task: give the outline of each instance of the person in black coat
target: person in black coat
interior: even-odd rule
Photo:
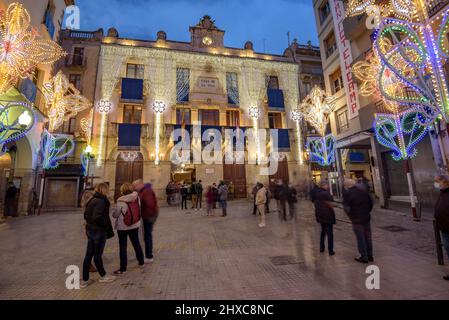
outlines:
[[[440,191],[440,195],[436,203],[435,208],[435,218],[439,231],[440,229],[442,242],[448,256],[449,258],[449,176],[444,175],[440,175],[435,178],[435,187]],[[449,275],[442,277],[449,282]]]
[[[316,195],[317,193],[320,189],[316,183],[314,182],[313,182],[309,192],[309,196],[312,203],[314,203],[315,199],[316,199]]]
[[[345,211],[352,223],[354,232],[356,236],[358,249],[360,257],[355,259],[357,262],[364,263],[374,262],[371,228],[370,222],[371,220],[371,212],[373,208],[373,203],[370,195],[365,189],[358,186],[354,180],[350,179],[346,179],[344,184],[346,189],[343,194],[343,203]]]
[[[334,249],[333,232],[333,227],[336,223],[336,220],[333,203],[334,200],[332,196],[329,192],[329,185],[327,181],[322,181],[319,188],[315,193],[315,199],[314,203],[315,207],[315,213],[317,222],[321,225],[320,247],[320,251],[322,254],[325,250],[325,241],[327,235],[328,245],[328,251],[330,256],[335,255]]]
[[[95,193],[86,206],[84,217],[86,224],[86,232],[88,239],[87,248],[83,264],[83,277],[81,287],[84,288],[91,284],[93,281],[89,279],[89,270],[93,258],[97,270],[101,277],[100,282],[113,282],[117,277],[107,275],[103,265],[102,257],[107,239],[112,238],[114,234],[109,212],[110,206],[110,202],[107,197],[109,190],[108,184],[101,183],[95,187]]]

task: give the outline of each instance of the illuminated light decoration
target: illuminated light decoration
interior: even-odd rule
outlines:
[[[75,147],[75,143],[72,137],[68,135],[58,134],[52,134],[46,130],[43,131],[41,142],[42,165],[45,170],[56,169],[59,165],[59,161],[64,159],[71,155],[74,151]]]
[[[32,128],[35,122],[35,115],[31,108],[31,106],[26,103],[22,102],[9,102],[4,105],[0,105],[0,151],[5,152],[6,145],[11,142],[19,140],[25,136]]]
[[[110,113],[112,110],[112,104],[109,100],[103,99],[97,103],[97,109],[99,113],[106,114]]]
[[[326,132],[326,128],[329,121],[330,113],[334,110],[335,106],[335,97],[327,97],[326,93],[319,87],[315,85],[312,89],[310,93],[303,101],[299,107],[299,112],[303,115],[304,119],[312,125],[318,132],[321,137],[324,137]]]
[[[256,120],[260,118],[260,109],[258,107],[252,106],[254,107],[250,107],[248,113],[249,111],[249,115],[252,119],[256,119]]]
[[[83,133],[85,139],[88,144],[89,145],[90,145],[92,132],[93,122],[93,112],[94,112],[93,108],[90,112],[89,116],[86,118],[82,118],[80,122],[80,126]]]
[[[331,134],[323,137],[309,137],[307,140],[307,148],[310,153],[310,158],[311,162],[317,162],[320,166],[325,167],[332,165],[336,159],[335,155],[336,145],[335,137]]]
[[[62,71],[59,71],[50,82],[44,84],[44,94],[46,101],[46,105],[47,115],[49,119],[49,128],[50,132],[56,131],[64,122],[76,116],[80,112],[92,106],[88,99],[81,95],[81,93],[69,81]]]
[[[160,134],[162,118],[162,114],[165,112],[166,108],[166,104],[162,101],[155,101],[153,104],[153,111],[155,112],[156,116],[155,137],[155,150],[156,154],[155,159],[155,165],[159,165],[161,157],[160,150]]]
[[[302,140],[302,133],[300,125],[300,123],[303,118],[302,113],[298,110],[293,110],[291,113],[291,119],[295,122],[296,126],[297,134],[297,140],[298,154],[299,164],[302,165],[304,164],[304,158]]]
[[[377,7],[379,9],[379,13],[384,16],[391,16],[393,15],[398,18],[409,20],[413,19],[416,15],[416,8],[413,0],[391,0],[387,1],[379,0],[350,0],[347,5],[346,16],[351,17],[360,15],[365,14],[370,14],[373,7]]]
[[[291,112],[291,119],[296,122],[298,122],[302,120],[302,115],[300,111],[299,110],[295,110]]]
[[[134,162],[139,157],[139,153],[136,151],[122,151],[120,155],[122,159],[123,160],[127,162]]]
[[[406,160],[415,157],[417,153],[416,145],[424,138],[429,131],[430,127],[419,124],[427,121],[423,118],[427,116],[427,114],[423,112],[413,111],[407,111],[400,114],[378,114],[375,118],[374,125],[377,141],[382,145],[394,151],[393,152],[392,156],[395,161]]]
[[[11,87],[15,85],[19,79],[24,79],[30,77],[38,64],[51,64],[58,60],[66,54],[59,45],[52,41],[42,39],[33,28],[31,24],[31,19],[29,14],[22,4],[18,3],[11,3],[6,11],[0,11],[0,94],[5,92]]]
[[[83,173],[86,178],[89,174],[89,163],[91,159],[93,159],[92,151],[94,150],[92,148],[89,144],[82,153],[81,156],[81,164],[83,169]]]

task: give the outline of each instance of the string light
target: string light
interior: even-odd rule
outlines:
[[[67,135],[59,134],[52,134],[45,129],[44,130],[42,136],[41,143],[42,163],[44,170],[56,169],[59,165],[59,161],[64,159],[71,155],[74,151],[75,147],[75,143],[71,136]]]
[[[311,156],[311,162],[317,162],[320,166],[325,167],[329,166],[335,162],[335,153],[336,145],[335,137],[331,134],[323,137],[309,137],[307,140],[307,146]]]
[[[80,112],[92,106],[88,99],[81,95],[79,91],[69,81],[62,71],[59,71],[50,82],[44,84],[44,94],[46,101],[46,105],[47,115],[49,119],[49,128],[50,132],[56,131],[66,121],[76,116]]]
[[[351,17],[370,13],[370,7],[377,7],[379,12],[384,16],[391,16],[393,15],[398,18],[410,20],[416,16],[416,8],[413,0],[391,0],[387,1],[381,0],[350,0],[347,5],[346,16]]]
[[[7,144],[13,141],[17,141],[24,137],[32,128],[35,122],[35,115],[30,105],[24,102],[8,102],[5,104],[0,104],[0,150],[4,151]]]
[[[19,3],[11,3],[6,11],[0,11],[0,94],[5,92],[11,87],[15,85],[20,78],[25,79],[32,75],[37,64],[51,64],[58,60],[66,54],[59,45],[52,41],[42,39],[32,27],[29,12]]]

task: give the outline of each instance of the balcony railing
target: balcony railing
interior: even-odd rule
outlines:
[[[76,31],[72,31],[71,29],[69,36],[70,38],[85,39],[93,39],[95,36],[95,32]]]
[[[448,4],[449,4],[449,0],[426,0],[425,2],[428,13],[430,17],[436,14],[437,13],[444,7]]]
[[[83,56],[80,56],[74,55],[72,56],[67,56],[65,60],[65,66],[68,67],[83,67],[83,68],[87,66],[87,57]]]

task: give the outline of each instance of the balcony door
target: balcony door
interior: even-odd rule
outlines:
[[[220,119],[219,110],[213,110],[205,109],[203,110],[199,110],[199,120],[202,126],[219,126],[220,124]]]
[[[120,187],[125,183],[131,183],[136,180],[143,179],[143,156],[139,151],[137,158],[133,161],[127,161],[123,159],[121,153],[119,155],[116,162],[116,167],[115,190],[115,199],[118,199],[120,195]]]

